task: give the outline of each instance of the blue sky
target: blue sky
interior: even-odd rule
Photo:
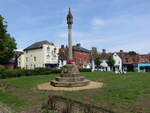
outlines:
[[[90,49],[95,46],[100,51],[105,48],[108,51],[118,51],[122,49],[125,51],[133,50],[139,53],[150,53],[150,0],[0,0],[0,14],[5,18],[8,23],[8,31],[16,40],[18,49],[22,49],[37,41],[45,40],[52,41],[55,45],[59,46],[62,44],[67,44],[67,29],[66,18],[67,12],[69,7],[71,7],[74,18],[73,31],[73,44],[80,43],[84,47]]]

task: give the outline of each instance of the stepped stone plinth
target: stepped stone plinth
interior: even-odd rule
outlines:
[[[51,83],[51,85],[58,87],[76,87],[83,86],[87,85],[90,81],[86,79],[82,76],[81,76],[77,67],[75,64],[66,64],[62,69],[62,71],[60,77],[56,77],[54,81],[53,79],[50,83]]]

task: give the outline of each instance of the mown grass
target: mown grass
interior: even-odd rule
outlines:
[[[104,86],[101,88],[88,90],[74,91],[40,91],[36,89],[36,86],[41,83],[48,82],[52,79],[59,75],[51,75],[31,76],[25,77],[15,78],[0,80],[0,82],[6,82],[6,83],[16,87],[15,89],[11,89],[1,92],[0,93],[0,101],[9,105],[17,111],[21,111],[28,108],[37,103],[41,101],[46,101],[48,97],[48,95],[57,95],[72,99],[78,101],[92,104],[103,108],[108,109],[117,113],[136,113],[140,112],[145,113],[150,113],[150,81],[150,73],[128,73],[125,75],[116,75],[115,73],[109,72],[86,72],[82,73],[82,75],[89,79],[94,81],[103,82]]]

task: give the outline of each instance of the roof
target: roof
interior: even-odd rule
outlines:
[[[42,47],[44,44],[55,45],[53,43],[46,40],[42,41],[36,42],[24,49],[24,51],[29,50],[35,49],[42,48]]]
[[[89,50],[84,48],[80,46],[73,46],[73,50],[78,51],[80,51],[89,53],[90,51]]]
[[[100,58],[103,60],[107,59],[113,54],[111,53],[103,53],[103,52],[99,54]]]

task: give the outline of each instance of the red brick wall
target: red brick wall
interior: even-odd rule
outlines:
[[[141,55],[137,55],[133,56],[128,54],[129,53],[116,53],[121,57],[123,64],[131,64],[136,63],[134,64],[146,63],[150,63],[150,55],[149,54]],[[145,62],[142,60],[146,59]]]
[[[90,62],[90,53],[79,51],[73,51],[73,58],[77,66],[78,65],[80,67],[81,67],[85,64],[91,63]]]
[[[150,55],[139,55],[138,58],[138,60],[139,58],[138,63],[150,63]]]

